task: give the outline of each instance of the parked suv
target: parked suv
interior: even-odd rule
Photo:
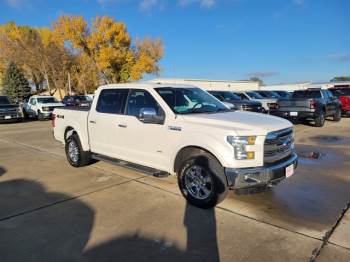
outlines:
[[[90,106],[92,102],[93,99],[89,96],[85,95],[74,95],[70,96],[65,96],[61,102],[67,106]]]
[[[266,98],[257,93],[253,91],[249,91],[245,92],[234,92],[243,99],[247,99],[253,101],[261,102],[263,109],[263,113],[268,113],[271,111],[269,110],[276,109],[277,107],[277,99],[275,98]]]
[[[23,110],[26,118],[27,117],[34,117],[39,119],[37,120],[41,120],[50,119],[53,111],[56,107],[59,107],[66,106],[62,103],[61,103],[51,96],[40,96],[36,95],[31,97],[30,96],[29,102],[24,105]]]
[[[20,121],[24,120],[23,119],[23,114],[21,109],[19,105],[15,104],[12,104],[7,96],[0,96],[0,122]]]
[[[210,94],[214,96],[222,102],[227,103],[234,105],[235,109],[246,111],[257,112],[262,112],[262,105],[260,102],[247,100],[248,99],[242,99],[232,91],[208,91]]]
[[[179,188],[186,199],[192,204],[202,208],[209,208],[214,206],[225,198],[229,189],[248,190],[274,185],[293,174],[297,164],[297,156],[294,151],[293,125],[288,121],[277,117],[240,111],[231,111],[221,102],[203,90],[194,86],[132,83],[102,86],[97,91],[91,108],[55,108],[53,122],[55,138],[64,144],[68,162],[75,167],[87,166],[92,159],[102,160],[159,176],[177,174]]]
[[[298,120],[312,120],[315,122],[315,126],[320,127],[324,125],[326,117],[332,116],[334,121],[341,121],[341,105],[337,97],[333,96],[333,95],[329,90],[317,88],[310,88],[310,89],[295,91],[290,99],[280,99],[278,102],[279,107],[275,110],[271,111],[271,114],[286,118]]]

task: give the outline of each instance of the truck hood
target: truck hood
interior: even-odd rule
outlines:
[[[48,103],[44,104],[41,104],[42,107],[61,107],[66,106],[62,103]]]
[[[199,114],[183,115],[183,119],[187,122],[195,124],[201,124],[203,127],[208,126],[220,128],[220,129],[225,128],[229,130],[237,133],[237,135],[265,135],[270,132],[292,127],[292,123],[285,119],[269,115],[258,113],[249,112],[241,111],[230,112],[209,114]]]
[[[0,104],[0,109],[8,109],[19,108],[19,106],[14,104]]]

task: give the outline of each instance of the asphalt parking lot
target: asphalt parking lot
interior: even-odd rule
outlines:
[[[328,121],[323,129],[301,124],[296,127],[296,147],[301,158],[296,174],[276,187],[266,192],[252,195],[237,195],[231,192],[229,197],[214,210],[201,210],[188,205],[180,194],[175,177],[156,178],[102,162],[80,169],[71,168],[65,158],[63,147],[53,139],[50,122],[29,122],[14,124],[0,125],[0,261],[233,261],[350,261],[350,211],[347,211],[350,201],[350,118],[345,118],[339,123]]]

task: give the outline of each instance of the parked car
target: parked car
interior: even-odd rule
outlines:
[[[70,96],[65,96],[61,102],[67,106],[90,106],[92,102],[92,99],[89,97],[91,96],[83,95],[74,95]]]
[[[312,120],[315,122],[315,126],[320,127],[324,125],[326,117],[332,116],[334,121],[341,121],[341,105],[338,99],[329,91],[325,89],[315,88],[310,88],[310,89],[295,91],[290,99],[280,99],[278,109],[271,111],[271,114],[282,117],[297,120]]]
[[[102,160],[157,175],[177,174],[179,187],[183,195],[191,204],[203,208],[210,208],[223,200],[228,193],[228,189],[249,190],[275,184],[292,175],[297,165],[297,156],[294,151],[293,126],[289,121],[272,116],[254,114],[237,110],[233,112],[218,100],[200,88],[180,85],[142,84],[133,83],[102,86],[97,91],[91,108],[55,108],[53,120],[54,137],[64,144],[68,162],[75,167],[87,166],[92,159]]]
[[[287,99],[292,97],[292,92],[278,90],[273,92],[277,93],[280,97],[280,98],[284,98]]]
[[[264,113],[268,113],[271,111],[269,110],[276,109],[277,107],[277,99],[265,98],[259,94],[253,91],[249,91],[245,92],[234,92],[243,99],[247,99],[253,101],[261,102],[263,108],[262,112]]]
[[[340,100],[342,111],[343,114],[350,114],[350,88],[330,88],[329,91],[336,97]]]
[[[23,114],[21,109],[19,105],[11,103],[11,102],[7,96],[0,96],[0,123],[8,122],[13,121],[22,121],[23,119]]]
[[[50,119],[53,111],[56,107],[61,107],[66,106],[62,103],[61,103],[55,98],[51,96],[42,96],[36,95],[31,97],[30,96],[29,102],[24,105],[23,110],[25,117],[34,117],[39,119],[37,120],[41,120]]]
[[[282,97],[277,93],[278,92],[264,90],[260,90],[256,91],[253,91],[259,94],[263,97],[265,98],[278,99]]]
[[[262,105],[260,102],[247,100],[248,99],[242,99],[232,91],[208,91],[210,94],[214,96],[222,102],[229,103],[233,105],[234,105],[235,109],[246,111],[257,112],[262,112]]]

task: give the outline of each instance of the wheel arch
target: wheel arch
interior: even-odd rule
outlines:
[[[203,148],[203,147],[193,145],[189,145],[182,148],[177,152],[174,163],[173,167],[173,171],[177,174],[181,166],[181,163],[185,160],[190,156],[201,155],[204,153],[207,153],[211,155],[223,166],[221,161],[217,158],[215,154],[208,150]]]

